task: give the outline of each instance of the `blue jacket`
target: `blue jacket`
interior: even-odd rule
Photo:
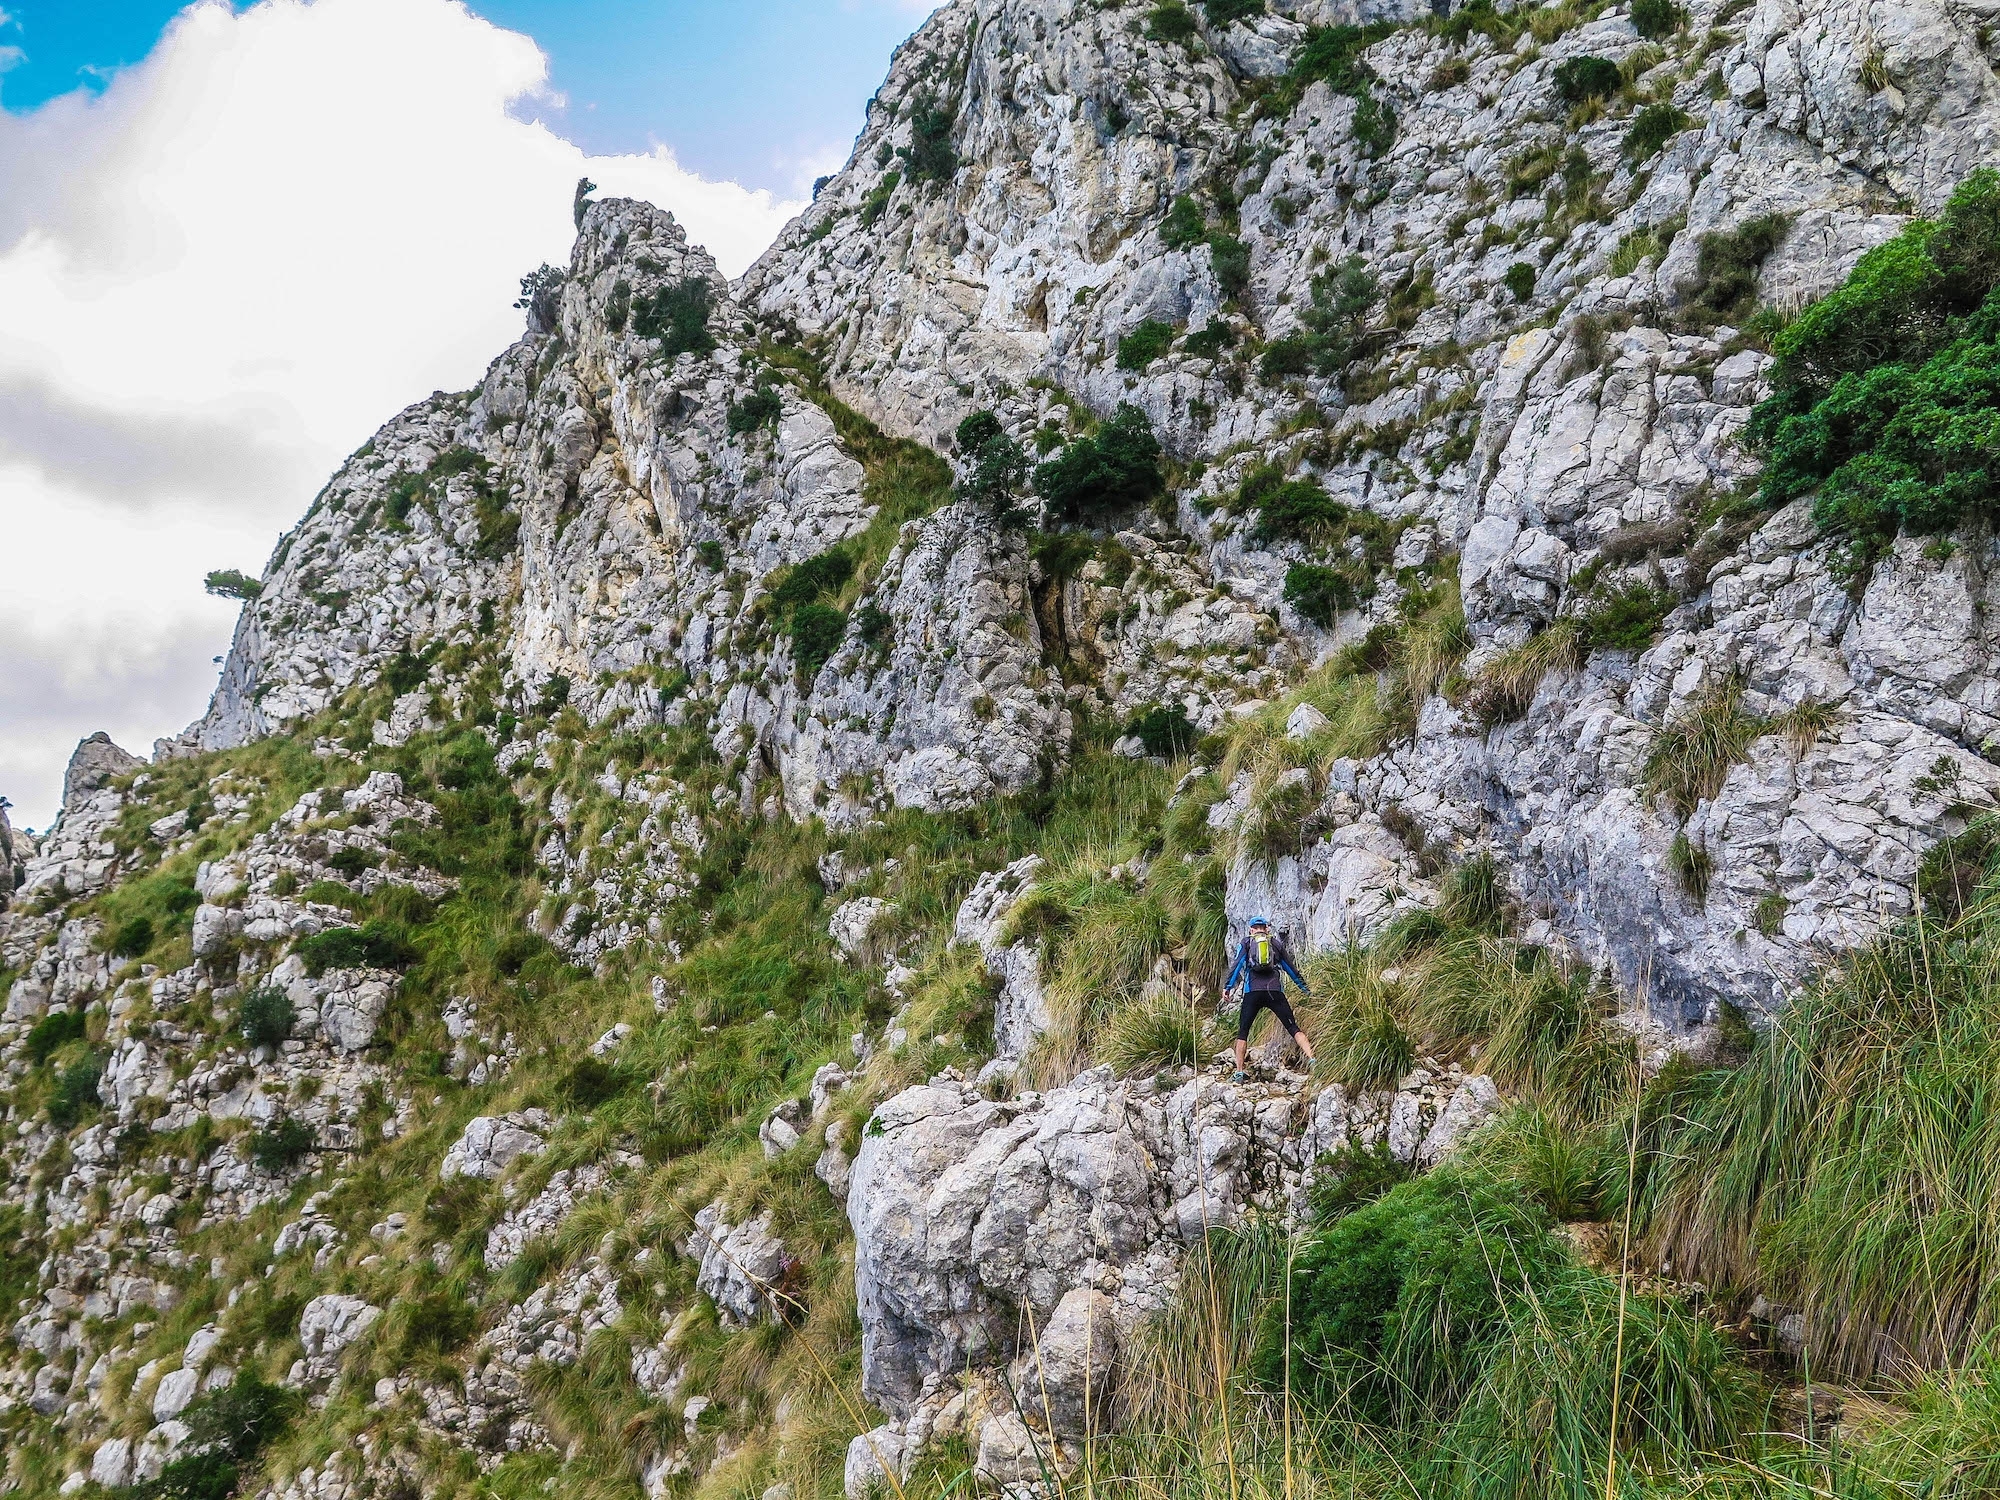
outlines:
[[[1252,938],[1246,935],[1239,948],[1238,956],[1224,987],[1225,993],[1235,988],[1240,978],[1246,981],[1250,990],[1282,990],[1282,975],[1289,975],[1302,992],[1310,993],[1308,986],[1293,965],[1288,947],[1280,936],[1272,933],[1272,954],[1277,967],[1270,976],[1260,976],[1251,972]]]

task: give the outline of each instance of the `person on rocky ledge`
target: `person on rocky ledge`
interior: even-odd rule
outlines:
[[[1284,939],[1273,931],[1266,916],[1254,916],[1239,949],[1237,960],[1224,984],[1225,997],[1242,981],[1245,986],[1234,1049],[1236,1067],[1232,1079],[1238,1083],[1248,1082],[1246,1051],[1250,1032],[1261,1010],[1269,1009],[1292,1036],[1310,1069],[1317,1065],[1310,1040],[1299,1025],[1282,989],[1287,974],[1305,995],[1311,992],[1296,968]]]

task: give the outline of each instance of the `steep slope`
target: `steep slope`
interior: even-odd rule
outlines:
[[[1989,1223],[1979,1089],[1919,1057],[1930,1016],[1983,1060],[1994,694],[1983,470],[1930,513],[1862,492],[1793,436],[1840,376],[1969,347],[1952,399],[1979,419],[2000,192],[1981,172],[2000,107],[1983,10],[1956,0],[1544,7],[953,0],[899,52],[847,165],[737,285],[648,204],[581,200],[571,263],[526,282],[527,330],[473,389],[412,406],[345,463],[270,560],[204,718],[144,762],[97,736],[77,749],[57,826],[33,840],[0,821],[6,1122],[0,1285],[12,1307],[0,1398],[13,1489],[178,1496],[481,1493],[824,1494],[1085,1482],[1290,1482],[1292,1391],[1314,1404],[1316,1475],[1356,1492],[1600,1494],[1614,1453],[1675,1494],[1832,1460],[1787,1360],[1858,1379],[1967,1359],[2000,1307],[1970,1230],[1933,1266],[1921,1203]],[[1321,1076],[1292,1071],[1279,1037],[1234,1081],[1216,992],[1243,918],[1268,910],[1308,955]],[[1972,1374],[1891,1425],[1970,1485]],[[1849,1202],[1871,1203],[1902,1239],[1810,1238]],[[1549,1456],[1537,1391],[1574,1395],[1575,1451]],[[1472,1244],[1516,1256],[1528,1303],[1460,1257]],[[1839,1123],[1893,1099],[1910,1153]],[[1900,1436],[1866,1450],[1867,1483],[1914,1482]],[[1432,1345],[1354,1343],[1362,1326],[1442,1329]],[[1833,1142],[1841,1166],[1756,1148],[1772,1137]],[[1635,1231],[1651,1255],[1642,1284],[1620,1279]],[[1628,1311],[1653,1364],[1622,1362]]]

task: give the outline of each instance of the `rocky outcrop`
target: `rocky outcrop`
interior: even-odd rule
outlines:
[[[1171,1089],[1097,1069],[1043,1095],[996,1101],[950,1076],[899,1094],[880,1106],[863,1134],[846,1197],[856,1241],[856,1287],[862,1322],[864,1392],[904,1428],[961,1370],[1004,1365],[1022,1351],[1026,1325],[1105,1318],[1124,1335],[1171,1296],[1181,1253],[1210,1228],[1238,1224],[1250,1211],[1291,1212],[1322,1156],[1347,1146],[1385,1146],[1401,1160],[1430,1164],[1500,1106],[1490,1079],[1419,1070],[1391,1093],[1353,1098],[1335,1087],[1308,1099],[1296,1077],[1244,1086],[1189,1072]]]

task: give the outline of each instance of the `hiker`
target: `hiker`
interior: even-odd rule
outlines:
[[[1245,987],[1234,1048],[1236,1067],[1232,1081],[1247,1082],[1246,1055],[1248,1036],[1261,1010],[1269,1009],[1292,1036],[1310,1068],[1315,1064],[1313,1049],[1283,993],[1283,977],[1288,974],[1303,994],[1311,992],[1293,964],[1285,940],[1272,931],[1267,917],[1254,916],[1224,988],[1225,997],[1243,979]]]

